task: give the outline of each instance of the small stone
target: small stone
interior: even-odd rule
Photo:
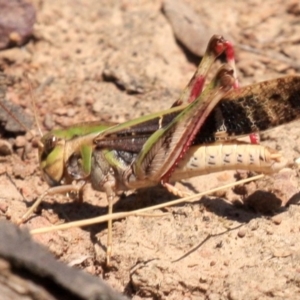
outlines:
[[[257,221],[254,221],[249,224],[251,226],[249,226],[252,232],[253,231],[254,231],[258,229],[259,225]]]
[[[6,203],[0,203],[0,210],[2,213],[6,213],[6,212],[8,208],[8,204]]]
[[[273,252],[273,256],[276,257],[288,257],[292,255],[292,254],[291,250],[283,248],[284,249],[274,249]]]
[[[9,40],[15,44],[21,44],[22,39],[19,33],[14,31],[10,33],[9,36]]]
[[[94,113],[98,113],[102,111],[101,110],[103,109],[103,104],[99,101],[95,101],[92,105],[92,109]]]
[[[5,214],[6,219],[9,220],[12,218],[11,210],[8,209]]]
[[[207,46],[210,37],[216,32],[222,35],[223,31],[221,26],[219,29],[214,29],[210,28],[196,12],[185,1],[173,0],[164,0],[162,10],[172,27],[175,36],[189,51],[198,56],[203,56]],[[228,33],[226,33],[225,36],[228,37]]]
[[[62,116],[66,116],[68,113],[68,109],[65,107],[59,107],[61,108],[57,108],[54,113],[57,115]]]
[[[13,171],[13,175],[17,178],[19,178],[24,179],[25,178],[24,173],[25,173],[24,170],[24,165],[20,164],[16,164],[15,166],[14,164]]]
[[[272,217],[272,219],[271,219],[274,224],[276,225],[280,225],[282,221],[282,216],[277,215],[277,216]]]
[[[26,136],[17,136],[15,140],[15,141],[14,145],[18,148],[22,148],[25,147],[26,143],[27,143],[27,141],[25,137]]]
[[[296,159],[295,158],[295,163],[299,168],[300,164],[300,157]]]
[[[27,42],[33,32],[33,27],[36,20],[36,13],[35,9],[33,5],[27,1],[21,0],[14,0],[8,1],[4,0],[0,0],[0,30],[1,34],[0,39],[0,49],[4,49],[14,45],[20,46]]]
[[[95,274],[95,266],[91,265],[89,266],[88,266],[82,270],[84,270],[84,271],[91,274]]]
[[[209,288],[209,284],[204,284],[202,283],[201,285],[201,282],[198,286],[199,288],[202,292],[206,292]]]
[[[4,156],[11,155],[12,153],[12,145],[10,143],[5,140],[0,140],[0,155]]]
[[[55,124],[53,118],[51,114],[46,114],[44,120],[44,124],[47,129],[50,130],[54,127]]]
[[[283,73],[286,72],[286,71],[290,66],[287,64],[283,62],[284,63],[278,63],[275,65],[273,65],[274,69],[279,73]]]
[[[207,275],[202,274],[200,278],[199,277],[199,282],[202,283],[207,283],[208,279],[206,276]],[[300,269],[299,272],[300,274]]]
[[[287,7],[286,11],[290,14],[297,16],[299,16],[300,14],[300,3],[299,5],[298,1],[293,1],[295,2],[290,3]]]
[[[74,108],[70,108],[69,110],[68,108],[67,115],[69,117],[74,117],[76,114],[77,113],[75,109]]]
[[[246,230],[245,229],[241,229],[239,230],[237,235],[239,235],[237,236],[241,238],[245,237],[246,233]]]

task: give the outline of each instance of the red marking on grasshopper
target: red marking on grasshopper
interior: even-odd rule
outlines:
[[[214,56],[217,57],[221,55],[221,54],[225,52],[226,58],[227,61],[234,71],[234,73],[236,73],[235,68],[235,57],[233,45],[228,41],[224,41],[222,38],[222,40],[217,42],[214,46],[213,51],[215,53]],[[191,85],[192,87],[189,99],[188,98],[188,103],[190,103],[194,101],[201,93],[204,85],[205,80],[205,76],[202,75],[193,79],[193,83]],[[240,86],[239,85],[236,76],[235,78],[235,82],[233,88],[236,89]]]
[[[193,86],[191,92],[188,102],[190,103],[192,102],[201,94],[205,80],[206,79],[202,76],[199,77],[194,79],[194,81],[192,85]]]
[[[234,49],[232,44],[228,41],[226,41],[225,45],[226,51],[226,55],[228,62],[233,61],[234,61],[234,57],[235,57],[234,53]]]
[[[259,134],[257,133],[253,133],[249,135],[249,139],[250,137],[251,144],[259,144],[260,140]]]

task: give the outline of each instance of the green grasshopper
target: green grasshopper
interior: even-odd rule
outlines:
[[[233,53],[230,44],[220,36],[214,36],[209,43],[207,50],[195,74],[179,98],[170,109],[116,125],[112,124],[84,123],[60,130],[53,130],[42,137],[39,146],[40,165],[45,179],[51,188],[38,198],[34,206],[23,216],[22,221],[26,219],[41,201],[45,195],[75,191],[80,192],[85,183],[91,182],[93,188],[106,193],[109,205],[108,213],[112,214],[112,201],[117,192],[161,184],[176,195],[182,196],[181,192],[174,188],[169,182],[227,169],[244,169],[268,173],[276,172],[286,164],[278,153],[266,147],[236,142],[236,137],[268,129],[293,120],[300,116],[300,102],[292,101],[300,90],[300,77],[292,76],[237,89],[238,85],[233,63]],[[215,60],[224,51],[227,55],[228,65],[224,65],[206,88],[202,91],[207,73]],[[109,260],[112,242],[111,233],[111,222],[108,223],[107,251]],[[79,186],[74,186],[72,182],[78,182]]]

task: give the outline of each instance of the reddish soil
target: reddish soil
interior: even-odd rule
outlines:
[[[43,132],[89,120],[121,122],[170,107],[190,79],[212,34],[221,33],[235,44],[239,81],[243,85],[300,72],[300,7],[298,1],[271,0],[225,1],[185,1],[195,12],[187,17],[177,1],[165,1],[165,14],[162,10],[162,1],[58,0],[49,1],[33,0],[38,14],[32,40],[23,47],[0,51],[0,65],[11,79],[6,97],[32,115],[31,94],[25,74],[29,75],[36,101],[38,116]],[[262,134],[262,143],[281,151],[291,165],[279,173],[255,182],[189,203],[154,212],[161,217],[134,216],[115,221],[113,225],[113,245],[112,268],[105,268],[105,252],[107,233],[106,224],[77,228],[34,236],[35,240],[45,245],[59,260],[102,278],[117,290],[134,299],[300,299],[300,244],[299,171],[293,163],[300,153],[298,124],[295,122]],[[7,139],[15,151],[10,155],[1,157],[0,176],[0,216],[14,222],[23,215],[27,208],[48,186],[41,177],[36,147],[30,148],[32,136],[28,133]],[[33,229],[93,217],[105,214],[107,205],[105,194],[94,191],[87,187],[82,205],[64,196],[50,196],[45,198],[36,215],[32,216],[24,226]],[[115,205],[114,212],[128,211],[168,201],[175,198],[161,188],[153,188],[123,197]],[[195,178],[178,184],[178,188],[192,192],[203,191],[235,181],[235,173],[230,171]],[[199,32],[198,36],[189,38],[192,24]],[[174,29],[182,42],[177,42],[174,36]],[[26,158],[22,160],[22,152],[27,148]],[[186,31],[178,33],[178,28]]]

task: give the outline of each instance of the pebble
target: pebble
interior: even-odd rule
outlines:
[[[295,163],[299,168],[300,164],[300,157],[296,159],[295,158]]]
[[[0,203],[0,210],[2,213],[6,213],[6,212],[8,208],[8,204],[6,203]]]
[[[0,155],[4,156],[11,155],[12,153],[12,145],[10,143],[5,140],[0,140]]]
[[[201,22],[202,18],[189,6],[185,2],[178,0],[165,0],[163,3],[163,11],[171,25],[175,36],[186,48],[194,54],[198,56],[203,56],[210,38],[214,33],[214,32],[203,23]]]
[[[67,116],[70,117],[74,117],[77,113],[77,111],[73,108],[69,108],[67,112]]]
[[[9,0],[11,1],[4,0],[0,0],[0,30],[1,34],[0,39],[0,49],[4,49],[8,47],[12,44],[19,46],[23,45],[33,33],[33,27],[36,20],[36,14],[34,6],[30,3],[26,1],[22,0]]]
[[[246,230],[245,229],[241,229],[239,230],[237,235],[239,235],[237,236],[241,238],[245,237],[246,233]]]
[[[25,136],[17,136],[15,140],[14,144],[17,148],[21,148],[25,147],[25,146],[27,142],[27,140]]]
[[[271,219],[274,224],[276,225],[280,225],[282,221],[282,216],[278,215],[275,216],[271,218],[273,219]]]
[[[55,124],[53,118],[51,114],[46,114],[44,120],[44,126],[49,130],[51,130],[54,126]]]

